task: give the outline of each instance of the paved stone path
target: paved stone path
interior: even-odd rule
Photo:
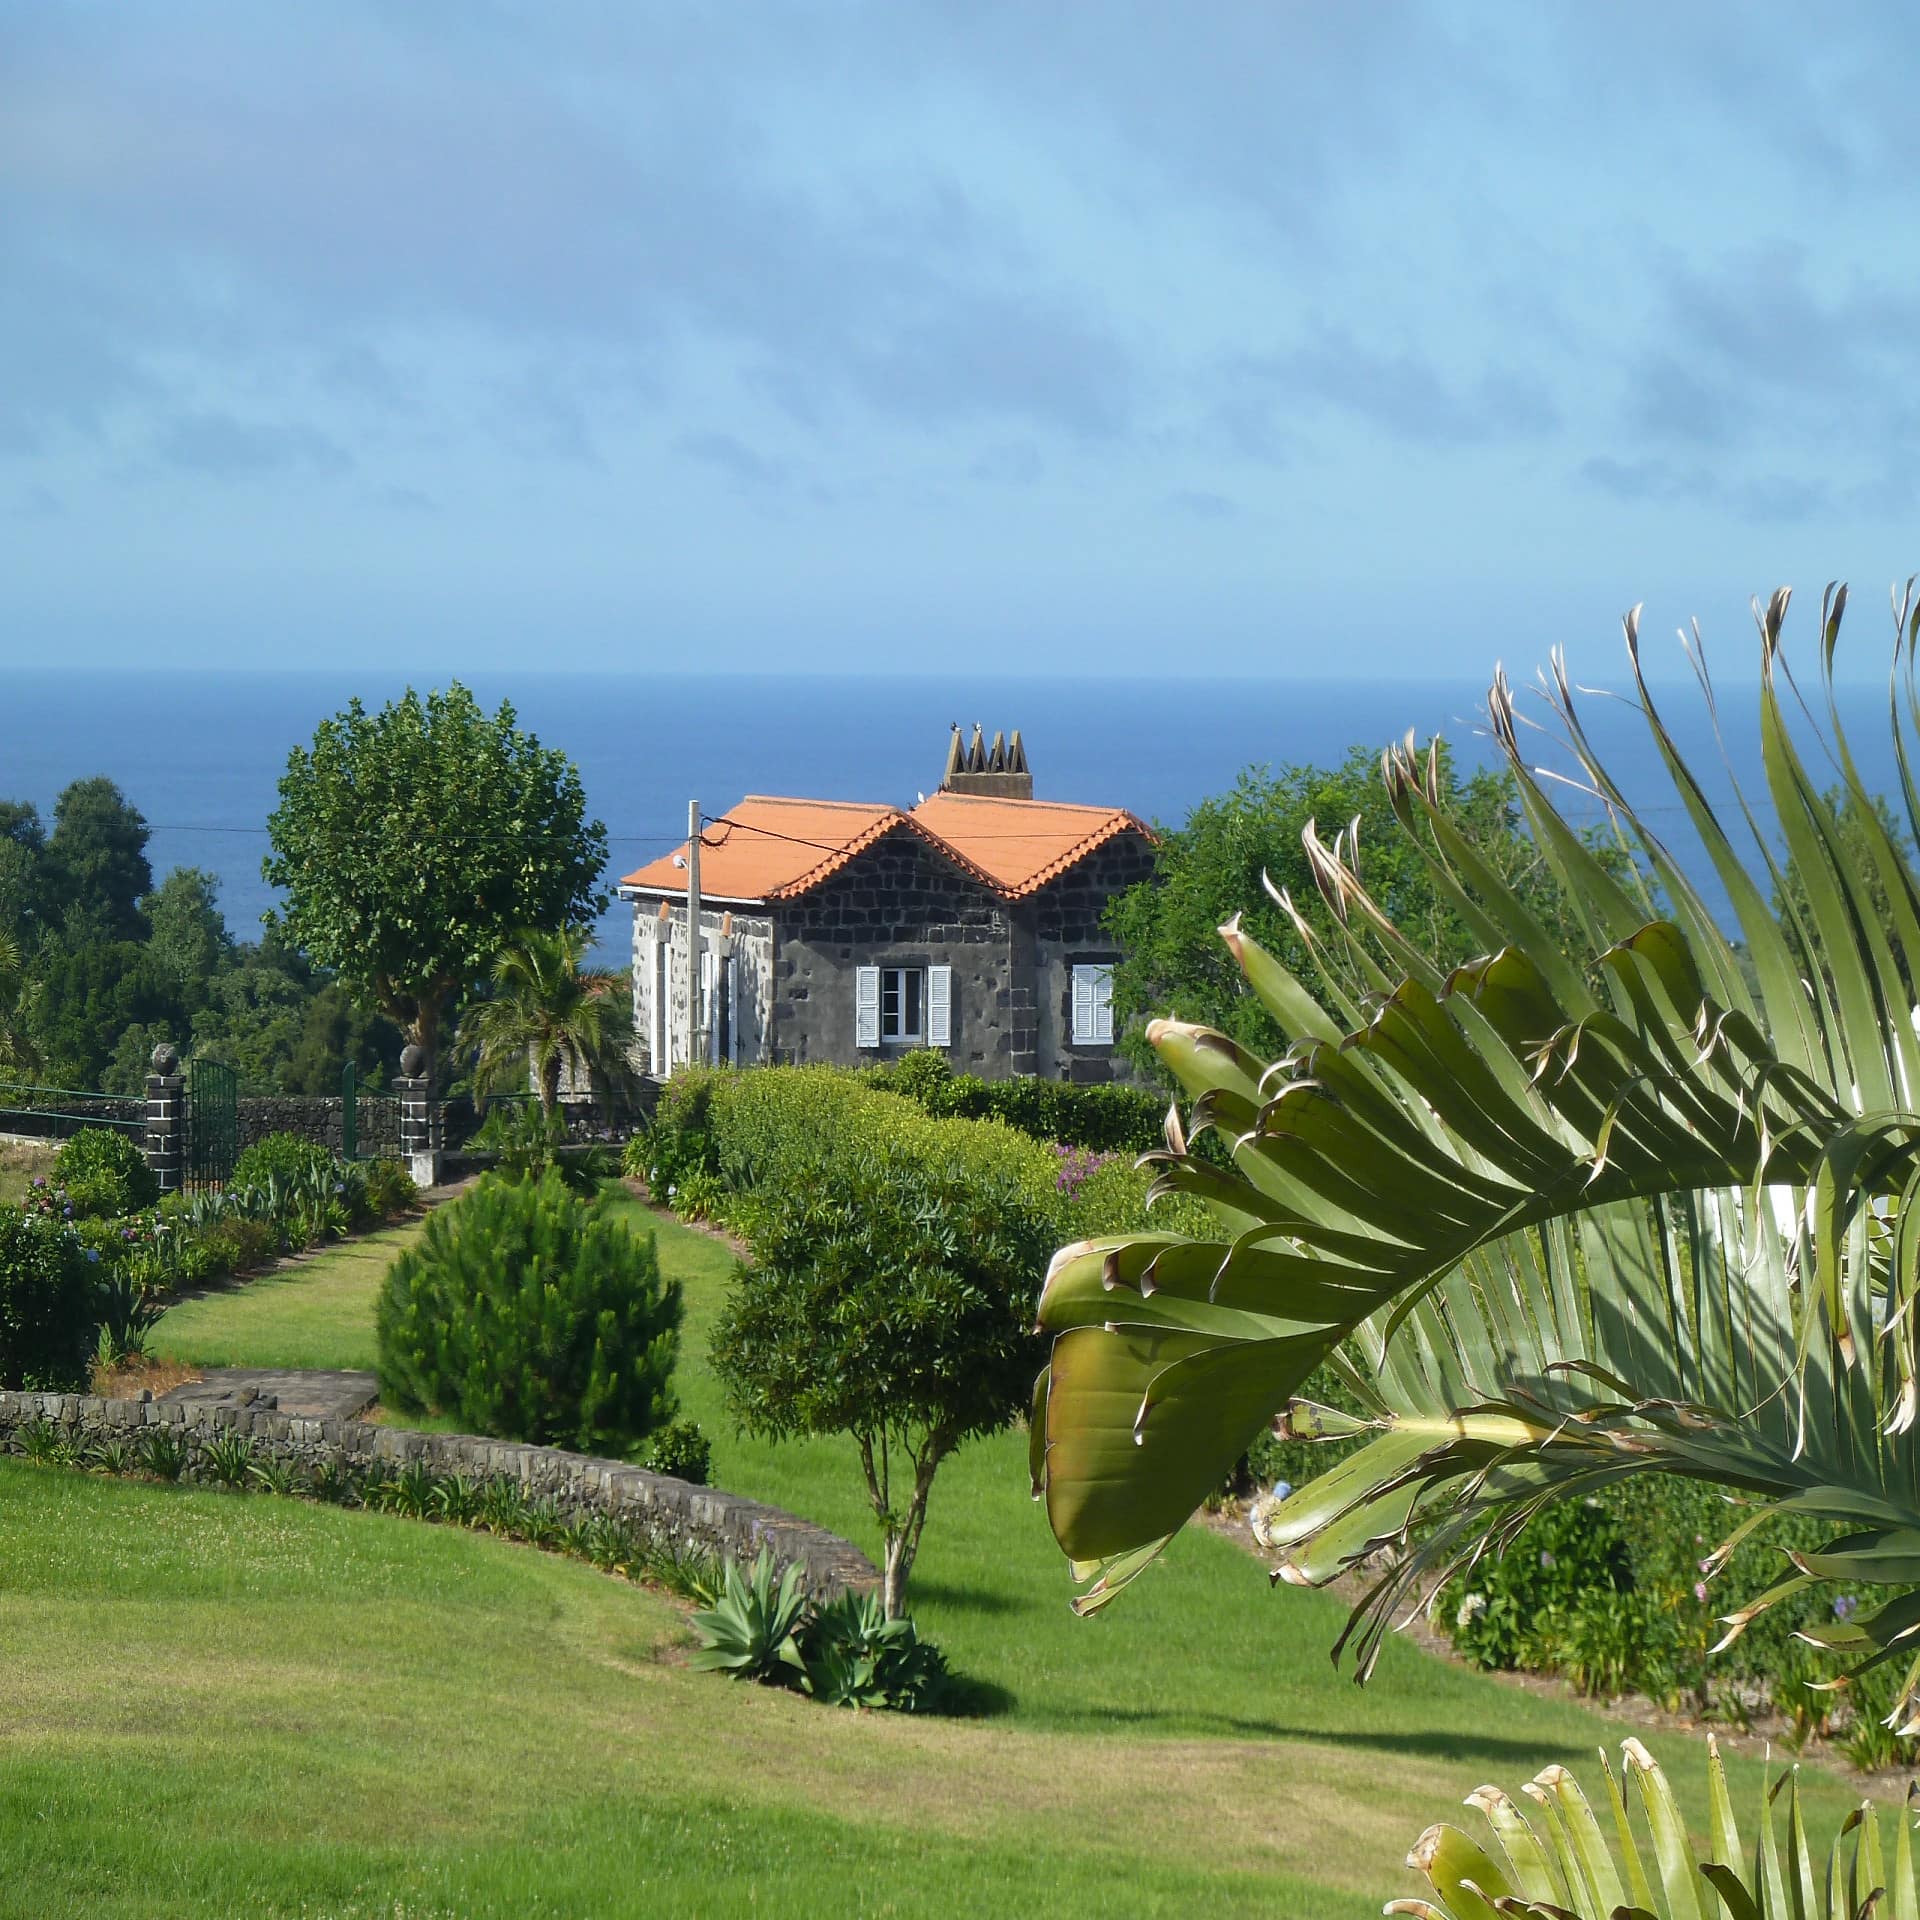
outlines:
[[[302,1418],[351,1420],[365,1412],[378,1399],[377,1375],[366,1371],[227,1368],[209,1370],[201,1380],[184,1384],[161,1396],[164,1402],[206,1405],[243,1406]]]

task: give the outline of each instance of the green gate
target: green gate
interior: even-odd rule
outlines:
[[[222,1186],[231,1175],[238,1153],[237,1075],[234,1068],[213,1060],[196,1059],[191,1063],[187,1108],[187,1148],[184,1185],[199,1189]]]
[[[342,1156],[348,1162],[356,1161],[358,1154],[357,1072],[355,1062],[350,1058],[344,1065],[341,1081],[341,1122]]]

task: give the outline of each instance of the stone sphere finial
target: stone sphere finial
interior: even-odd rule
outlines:
[[[400,1069],[403,1076],[413,1079],[421,1078],[427,1069],[429,1055],[418,1043],[410,1043],[404,1047],[400,1057]]]
[[[150,1062],[153,1073],[160,1077],[171,1077],[179,1067],[179,1056],[177,1050],[170,1042],[162,1041],[153,1048]]]

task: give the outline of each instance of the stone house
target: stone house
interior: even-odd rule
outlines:
[[[1115,1055],[1110,983],[1118,951],[1100,922],[1109,899],[1153,872],[1153,836],[1128,810],[1036,800],[1019,736],[964,748],[956,728],[944,781],[914,807],[752,795],[706,824],[701,837],[700,1031],[707,1058],[741,1064],[874,1063],[923,1046],[946,1051],[956,1070],[993,1078],[1028,1075],[1102,1082],[1126,1071]],[[633,978],[635,1029],[651,1075],[662,1078],[686,1057],[687,846],[624,877],[619,892],[634,905]]]

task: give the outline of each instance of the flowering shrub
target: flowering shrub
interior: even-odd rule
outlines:
[[[1055,1184],[1058,1191],[1070,1198],[1076,1198],[1089,1177],[1119,1159],[1118,1154],[1097,1152],[1087,1148],[1062,1142],[1048,1143],[1057,1163]]]
[[[21,1208],[0,1207],[0,1388],[69,1391],[85,1384],[96,1328],[95,1276],[99,1253],[84,1246],[68,1222],[43,1210],[33,1214]]]

